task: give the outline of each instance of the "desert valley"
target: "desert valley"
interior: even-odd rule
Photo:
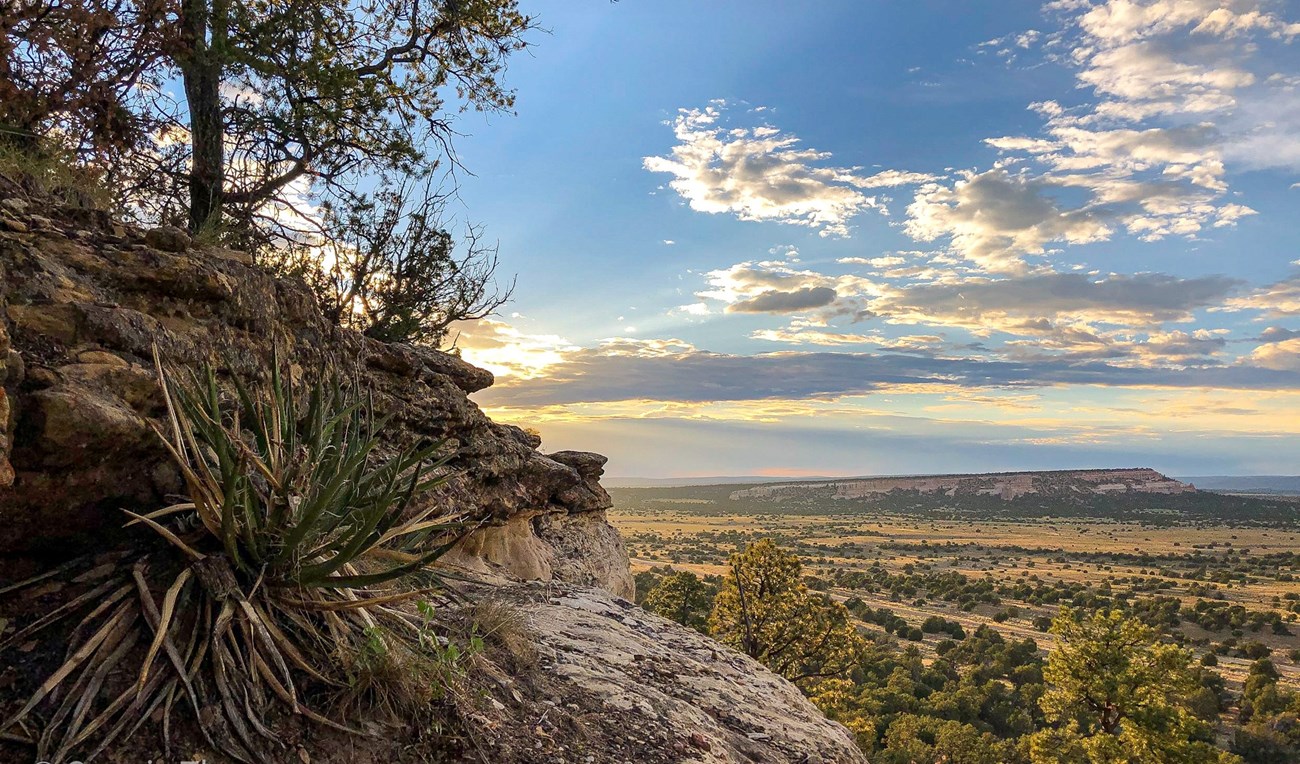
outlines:
[[[843,603],[875,641],[899,652],[915,651],[927,665],[951,648],[954,634],[989,628],[1008,641],[1032,640],[1045,655],[1054,642],[1045,632],[1061,607],[1118,608],[1143,620],[1217,669],[1229,692],[1240,694],[1255,660],[1270,658],[1282,685],[1300,691],[1300,496],[1207,492],[1149,469],[1124,469],[839,479],[756,484],[614,487],[611,520],[626,538],[641,597],[670,571],[691,571],[705,580],[727,577],[730,554],[759,538],[770,538],[800,556],[812,587]],[[1229,726],[1238,708],[1224,708],[1223,725]]]

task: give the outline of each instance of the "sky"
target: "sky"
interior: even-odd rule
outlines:
[[[1174,474],[1300,474],[1300,3],[1200,0],[1002,2],[690,2],[686,0],[522,2],[544,28],[512,62],[506,79],[518,92],[515,115],[461,116],[461,213],[498,242],[502,271],[519,275],[514,300],[497,316],[463,326],[457,345],[464,358],[495,372],[497,384],[473,397],[495,419],[539,429],[545,448],[604,452],[610,476],[855,475],[1147,465]]]

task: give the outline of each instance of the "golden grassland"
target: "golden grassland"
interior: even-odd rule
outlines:
[[[1249,550],[1250,555],[1300,551],[1300,530],[1196,524],[1156,526],[1133,522],[1082,519],[1002,520],[957,522],[874,515],[703,515],[666,506],[662,509],[610,510],[610,519],[628,541],[635,572],[666,565],[708,576],[726,573],[725,558],[738,544],[758,536],[773,536],[797,546],[810,575],[823,576],[836,570],[865,569],[877,562],[891,573],[902,573],[907,566],[928,565],[932,571],[957,571],[971,578],[991,577],[1000,582],[1032,580],[1099,584],[1109,579],[1116,592],[1125,589],[1124,579],[1167,580],[1173,585],[1157,594],[1178,597],[1189,607],[1202,597],[1183,579],[1167,576],[1158,568],[1133,562],[1099,563],[1069,558],[1078,554],[1181,555],[1199,550],[1208,554]],[[904,601],[883,593],[833,589],[832,595],[841,600],[856,595],[874,608],[887,607],[914,626],[934,615],[959,622],[968,631],[985,624],[1014,639],[1033,638],[1046,650],[1052,639],[1032,625],[1035,617],[1054,615],[1058,608],[1009,600],[1000,605],[981,604],[968,612],[942,600]],[[1300,583],[1261,576],[1245,581],[1222,582],[1215,587],[1216,598],[1254,610],[1274,610],[1274,599],[1300,592]],[[1260,641],[1274,651],[1270,657],[1286,681],[1300,686],[1300,665],[1289,654],[1300,647],[1300,623],[1290,623],[1293,635],[1275,635],[1268,629],[1245,631],[1240,640]],[[1179,628],[1200,655],[1209,643],[1221,641],[1230,634],[1209,632],[1186,620]],[[1225,654],[1216,669],[1238,689],[1252,660]],[[928,656],[946,635],[927,634],[918,646]],[[1020,612],[1000,622],[993,618],[1012,605]],[[846,554],[844,544],[855,545]]]

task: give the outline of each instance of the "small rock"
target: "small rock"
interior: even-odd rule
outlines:
[[[0,207],[18,213],[24,213],[28,208],[28,202],[20,198],[12,197],[0,201]]]
[[[693,732],[689,737],[689,741],[690,745],[698,749],[705,751],[711,750],[711,744],[707,738],[700,732]]]
[[[254,264],[254,259],[251,254],[244,252],[221,247],[213,247],[208,250],[208,253],[218,258],[250,266]]]
[[[58,383],[59,379],[57,375],[50,369],[43,367],[39,367],[31,370],[27,375],[27,379],[30,384],[37,388],[48,388]]]
[[[84,364],[91,364],[108,365],[118,367],[129,367],[129,362],[114,354],[106,351],[94,350],[89,350],[78,353],[77,358],[78,362]]]
[[[146,232],[145,241],[149,246],[162,250],[172,252],[184,252],[191,246],[192,242],[191,238],[187,232],[175,226],[166,225],[150,229]]]
[[[17,220],[6,218],[0,218],[0,226],[3,226],[7,230],[18,233],[25,233],[29,230],[27,225]]]

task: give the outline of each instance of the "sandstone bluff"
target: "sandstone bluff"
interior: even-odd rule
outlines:
[[[153,510],[183,487],[150,425],[159,423],[164,409],[151,361],[154,346],[172,363],[195,364],[210,360],[239,375],[263,374],[277,345],[295,375],[308,378],[329,363],[349,369],[374,391],[377,407],[392,417],[393,444],[445,438],[454,450],[453,476],[433,500],[489,518],[488,524],[459,546],[450,562],[476,577],[479,597],[507,602],[522,614],[535,638],[540,663],[525,674],[503,675],[491,694],[483,735],[497,762],[864,762],[846,729],[825,719],[795,688],[756,663],[692,631],[646,613],[628,601],[634,589],[622,540],[604,516],[611,500],[599,482],[605,458],[588,452],[539,452],[539,439],[518,428],[492,422],[467,396],[492,384],[492,375],[448,354],[424,348],[377,342],[324,322],[306,288],[267,275],[244,253],[195,244],[176,228],[145,231],[116,223],[94,209],[34,194],[0,176],[0,523],[0,579],[29,574],[122,535],[120,509]],[[392,739],[362,739],[338,748],[288,750],[286,762],[403,761]],[[12,668],[0,663],[0,702],[9,702],[5,672]]]
[[[876,499],[895,493],[941,494],[948,496],[995,496],[1006,501],[1034,495],[1058,497],[1074,495],[1140,493],[1167,495],[1195,492],[1195,487],[1170,478],[1150,468],[1073,470],[864,478],[765,485],[734,491],[728,497],[732,500],[750,498],[779,500],[812,493],[826,494],[833,499]]]

